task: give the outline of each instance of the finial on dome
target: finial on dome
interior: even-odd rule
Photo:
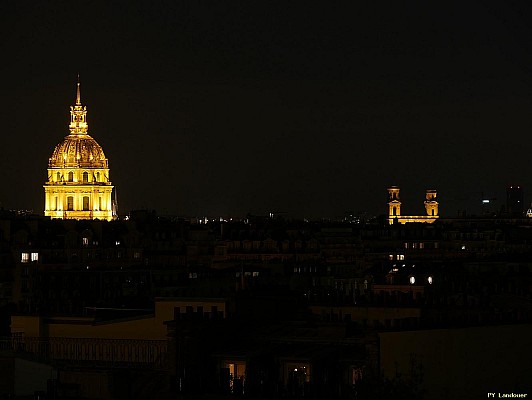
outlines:
[[[77,80],[77,90],[76,105],[81,105],[80,92],[80,80],[79,75],[78,73]]]
[[[78,73],[77,89],[76,102],[75,106],[71,106],[70,109],[71,119],[69,127],[70,130],[70,134],[77,134],[75,135],[87,134],[88,127],[86,117],[87,112],[86,107],[81,105],[80,84],[79,74]]]

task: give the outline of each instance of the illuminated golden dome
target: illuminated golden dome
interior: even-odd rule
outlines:
[[[81,106],[80,89],[80,85],[78,81],[77,92],[76,105],[70,107],[71,121],[69,126],[70,134],[64,138],[64,140],[56,146],[48,164],[49,168],[79,167],[96,168],[108,168],[108,162],[101,147],[88,133],[88,126],[86,118],[87,111],[85,106]]]
[[[98,168],[108,168],[108,162],[100,145],[87,133],[82,135],[69,135],[65,137],[63,141],[56,146],[48,164],[49,168],[77,167]]]
[[[78,79],[76,104],[70,108],[71,118],[69,128],[70,132],[55,148],[48,162],[47,180],[44,185],[45,193],[45,216],[63,219],[94,219],[111,220],[116,216],[116,204],[112,200],[112,193],[113,187],[110,180],[108,161],[100,145],[88,134],[87,113],[86,107],[81,104],[79,77]]]

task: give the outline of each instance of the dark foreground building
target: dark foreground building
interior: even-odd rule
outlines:
[[[50,398],[139,399],[243,397],[256,398],[423,399],[477,398],[489,392],[530,393],[531,355],[528,343],[532,327],[531,272],[532,248],[532,226],[527,219],[479,219],[439,220],[431,224],[389,224],[386,219],[363,224],[290,221],[254,217],[240,222],[199,224],[159,217],[154,212],[138,211],[127,221],[63,221],[4,212],[0,219],[0,290],[2,305],[1,369],[0,395],[30,396],[43,391]]]

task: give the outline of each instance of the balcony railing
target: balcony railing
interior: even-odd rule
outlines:
[[[0,351],[11,351],[43,362],[77,364],[99,365],[109,367],[159,368],[166,367],[165,362],[168,358],[168,340],[119,339],[52,337],[48,338],[38,337],[5,337],[0,339]]]
[[[106,186],[111,185],[111,182],[90,181],[49,181],[45,184],[49,186],[52,185],[67,185],[78,186],[83,185],[98,186],[96,185],[102,186]]]

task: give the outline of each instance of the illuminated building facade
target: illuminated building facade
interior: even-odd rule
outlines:
[[[62,219],[91,219],[112,220],[114,216],[112,198],[113,187],[110,181],[108,161],[100,145],[88,134],[87,113],[86,106],[82,106],[80,95],[80,84],[78,80],[77,88],[76,105],[70,107],[71,120],[69,127],[70,133],[56,146],[48,163],[48,181],[44,184],[45,194],[45,216]]]
[[[439,218],[438,211],[439,204],[437,200],[437,191],[430,189],[426,190],[426,195],[424,203],[426,214],[425,216],[405,216],[401,215],[401,202],[399,194],[400,192],[400,187],[393,186],[388,189],[389,200],[388,201],[388,220],[389,224],[398,223],[402,224],[415,222],[428,223],[432,223]]]

